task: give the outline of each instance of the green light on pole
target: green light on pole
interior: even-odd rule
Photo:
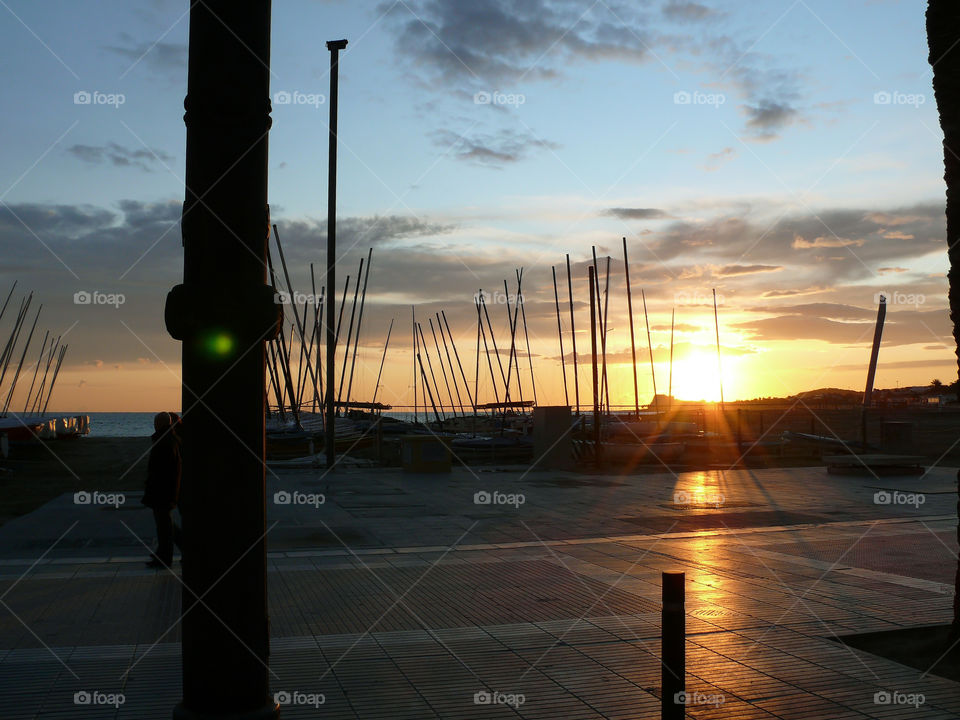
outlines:
[[[213,330],[203,336],[201,344],[202,351],[211,359],[226,359],[233,355],[236,345],[234,337],[228,332],[221,330]]]

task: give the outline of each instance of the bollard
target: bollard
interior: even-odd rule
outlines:
[[[663,571],[662,576],[662,623],[661,652],[662,656],[661,679],[661,720],[683,720],[685,713],[684,697],[685,693],[685,573],[678,571]]]

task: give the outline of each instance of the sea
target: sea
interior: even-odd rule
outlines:
[[[57,411],[57,415],[73,415],[84,414],[90,417],[90,432],[88,437],[148,437],[153,434],[153,419],[156,412],[61,412]],[[413,412],[389,412],[389,416],[404,420],[413,420]],[[422,419],[423,415],[422,410],[418,415]]]
[[[156,412],[88,412],[66,413],[57,412],[56,415],[65,415],[84,414],[90,417],[90,432],[88,437],[148,437],[153,434],[153,419]]]

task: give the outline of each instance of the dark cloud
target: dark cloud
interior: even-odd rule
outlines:
[[[606,210],[604,214],[609,215],[625,220],[658,219],[669,218],[672,216],[662,209],[654,208],[640,208],[614,207]]]
[[[747,118],[747,126],[758,139],[772,139],[778,136],[781,131],[795,121],[798,116],[798,110],[786,102],[769,100],[762,100],[755,104],[746,103],[743,108]]]
[[[788,215],[771,222],[740,215],[722,215],[700,222],[677,221],[645,238],[644,244],[659,261],[670,266],[675,259],[689,261],[693,250],[702,265],[769,265],[790,267],[790,286],[757,288],[771,297],[803,293],[852,281],[882,282],[878,268],[898,267],[916,261],[920,257],[945,251],[945,222],[941,203],[929,203],[877,213],[874,209],[827,208],[814,212]],[[897,284],[916,283],[918,279],[901,272]],[[889,229],[894,226],[911,239],[889,237]]]
[[[872,339],[875,324],[872,320],[864,321],[840,321],[813,314],[783,315],[734,324],[732,326],[745,332],[752,341],[764,341],[818,340],[841,345],[868,344]],[[932,310],[906,310],[888,313],[883,335],[883,345],[887,347],[923,343],[951,337],[952,326],[949,319],[949,313],[944,309]]]
[[[173,161],[174,157],[161,150],[142,148],[130,149],[113,142],[100,146],[96,146],[77,144],[67,148],[67,152],[79,159],[90,164],[101,164],[107,162],[116,167],[132,167],[149,172],[153,170],[155,166],[162,166]]]
[[[444,235],[451,232],[455,226],[412,216],[385,215],[379,216],[337,218],[337,239],[338,251],[342,254],[352,250],[365,251],[368,246],[378,247],[397,240]],[[326,245],[326,219],[297,218],[276,220],[285,252],[295,257],[303,252],[302,258],[308,261],[307,252],[315,253]]]
[[[451,155],[457,159],[481,165],[497,167],[516,162],[524,158],[533,150],[558,149],[558,144],[537,138],[528,133],[504,129],[492,134],[476,134],[470,137],[462,136],[447,130],[436,131],[433,135],[434,143],[439,147],[450,150]]]
[[[865,320],[876,316],[876,310],[836,303],[810,303],[799,305],[769,306],[747,307],[746,311],[772,314],[789,315],[802,315],[812,317],[822,317],[837,320]]]
[[[898,267],[899,258],[945,252],[942,204],[931,205],[884,209],[837,208],[782,218],[775,226],[750,216],[719,215],[699,222],[672,222],[662,231],[629,243],[636,312],[642,286],[657,330],[664,333],[672,304],[678,305],[678,329],[694,331],[699,320],[712,325],[711,287],[716,286],[721,308],[750,341],[812,339],[843,345],[870,343],[878,291],[893,297],[883,344],[951,344],[950,325],[945,306],[946,278],[902,272],[895,277],[875,275],[869,268]],[[162,318],[164,296],[183,277],[179,199],[156,204],[125,200],[112,206],[25,204],[0,205],[0,249],[5,261],[0,271],[0,288],[19,278],[20,288],[36,290],[47,311],[66,327],[80,320],[70,353],[73,362],[135,363],[140,356],[156,360],[144,344],[167,362],[177,363],[180,347],[167,335]],[[458,343],[471,347],[476,341],[476,314],[472,298],[479,289],[501,292],[504,277],[515,287],[514,269],[524,265],[525,308],[532,342],[557,342],[550,263],[558,266],[564,327],[568,321],[562,246],[540,255],[537,250],[484,236],[480,244],[472,229],[452,220],[404,215],[340,218],[337,298],[347,274],[355,275],[359,259],[374,247],[365,317],[365,342],[381,341],[390,318],[409,320],[411,304],[423,318],[445,309]],[[318,290],[322,284],[326,222],[317,218],[287,218],[274,209],[295,290],[310,290],[309,262],[315,263]],[[628,335],[622,259],[611,262],[610,313],[614,353]],[[570,239],[579,342],[588,343],[585,302],[589,249]],[[823,248],[794,247],[795,237],[828,236],[824,222],[843,237],[864,239],[861,246],[828,249],[848,255],[846,263],[822,259]],[[128,300],[119,310],[73,306],[73,293],[82,289],[124,293]],[[499,341],[509,337],[504,307],[490,305]],[[716,268],[784,267],[784,271],[714,274]],[[597,248],[603,275],[606,253],[619,254],[619,241]],[[410,334],[395,331],[390,347],[406,348]],[[895,241],[884,236],[894,226],[914,239]],[[913,293],[923,297],[916,306],[897,304]],[[796,302],[800,295],[811,295],[814,302]],[[743,309],[751,315],[730,317]]]
[[[671,21],[683,23],[690,22],[701,22],[713,18],[718,14],[716,10],[696,2],[683,2],[676,0],[672,0],[662,7],[662,14]]]
[[[560,74],[560,68],[571,61],[615,59],[637,61],[645,59],[653,39],[641,17],[631,4],[616,2],[591,6],[583,3],[546,0],[463,2],[456,0],[424,0],[380,5],[395,33],[398,52],[409,58],[429,77],[439,77],[448,82],[475,84],[517,82],[522,78],[535,79],[553,78]]]
[[[561,79],[576,62],[646,63],[653,59],[670,67],[691,67],[705,76],[705,82],[724,92],[729,88],[743,100],[747,135],[759,140],[771,140],[801,117],[800,71],[754,50],[755,38],[732,38],[724,23],[708,22],[724,15],[701,3],[672,0],[657,10],[648,4],[617,1],[595,4],[566,0],[489,0],[473,3],[456,0],[414,0],[406,3],[383,3],[379,7],[394,38],[397,55],[408,64],[415,82],[466,99],[478,91],[522,92],[526,82]],[[715,169],[732,155],[723,151],[720,156],[708,159],[707,169]],[[659,26],[670,25],[669,33]]]

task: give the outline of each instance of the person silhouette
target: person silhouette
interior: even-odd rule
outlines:
[[[152,446],[149,455],[146,481],[142,504],[152,509],[155,521],[157,534],[157,549],[147,563],[148,567],[170,567],[173,561],[174,524],[172,518],[172,511],[177,505],[179,497],[181,466],[180,441],[175,429],[171,413],[161,412],[154,416],[155,433],[151,436]]]

